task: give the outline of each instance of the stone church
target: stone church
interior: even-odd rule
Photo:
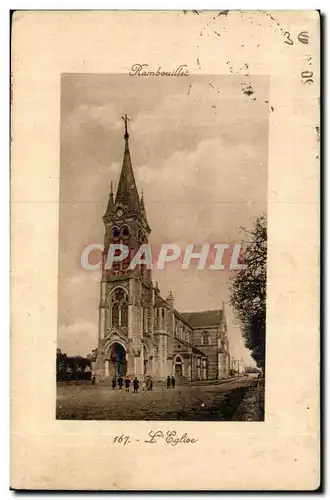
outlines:
[[[103,220],[105,227],[105,235],[99,309],[99,334],[95,365],[96,379],[100,381],[120,375],[143,377],[150,376],[155,380],[164,380],[169,375],[174,375],[178,380],[187,381],[225,378],[229,376],[230,359],[225,308],[200,312],[180,312],[175,308],[174,297],[170,291],[166,299],[162,297],[158,285],[152,281],[152,271],[142,264],[129,271],[130,256],[134,255],[141,244],[147,244],[151,230],[149,226],[143,196],[139,196],[134,176],[129,147],[129,136],[127,128],[127,118],[125,114],[125,146],[122,167],[116,197],[113,193],[112,186]],[[129,256],[121,262],[114,262],[108,271],[105,266],[110,244],[121,243],[127,245],[130,250]]]

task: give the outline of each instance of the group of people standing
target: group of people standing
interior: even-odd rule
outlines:
[[[112,380],[112,387],[114,391],[118,385],[119,390],[122,390],[124,386],[125,387],[125,391],[128,392],[130,391],[130,387],[133,386],[133,392],[135,393],[139,392],[140,384],[140,382],[136,376],[133,380],[133,382],[127,375],[124,379],[121,375],[118,379],[115,376]],[[153,389],[153,382],[151,378],[145,379],[142,382],[142,390],[145,391],[145,390],[152,391]]]
[[[139,392],[140,386],[140,382],[136,376],[132,381],[129,376],[124,377],[120,376],[118,378],[116,377],[112,378],[112,389],[115,390],[117,386],[121,391],[124,387],[126,392],[130,392],[131,385],[133,388],[133,392],[135,393]],[[142,380],[142,390],[153,391],[153,381],[151,377],[148,377]],[[166,381],[166,385],[167,389],[174,389],[176,384],[175,377],[168,375]],[[95,383],[95,374],[93,374],[91,379],[93,386]]]
[[[175,388],[175,380],[174,376],[170,376],[170,374],[167,378],[166,384],[167,388],[167,389],[174,388]]]

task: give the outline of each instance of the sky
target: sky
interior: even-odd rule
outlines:
[[[85,246],[93,243],[104,244],[104,226],[102,220],[107,204],[111,180],[116,190],[118,184],[124,151],[124,133],[122,116],[125,112],[129,115],[130,150],[134,173],[139,192],[143,191],[149,225],[152,230],[149,241],[153,249],[164,243],[176,243],[183,247],[189,243],[197,246],[206,243],[240,243],[245,236],[242,228],[250,229],[256,217],[267,210],[268,142],[268,78],[264,76],[248,76],[243,83],[241,75],[191,75],[187,77],[143,77],[114,74],[66,74],[62,76],[61,107],[60,202],[59,225],[59,277],[58,346],[69,355],[85,355],[97,346],[99,289],[100,275],[98,271],[86,271],[81,266],[81,254]],[[223,303],[229,303],[228,281],[233,275],[233,271],[187,269],[182,271],[178,265],[169,265],[162,271],[153,271],[153,280],[158,281],[162,296],[166,297],[170,289],[175,297],[175,307],[182,312],[221,308]],[[249,353],[244,347],[239,328],[234,323],[233,314],[229,312],[229,338],[232,354],[250,363]],[[254,93],[248,95],[243,91],[249,84]]]

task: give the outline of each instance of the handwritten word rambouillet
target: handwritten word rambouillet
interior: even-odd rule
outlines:
[[[158,67],[156,71],[149,71],[149,64],[133,64],[129,72],[129,76],[174,76],[172,77],[181,76],[189,76],[187,65],[181,65],[172,71],[167,71],[163,70],[161,66]]]

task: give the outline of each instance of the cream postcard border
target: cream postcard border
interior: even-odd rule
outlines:
[[[180,11],[154,12],[30,12],[16,12],[13,21],[12,64],[13,75],[11,208],[12,220],[12,351],[11,360],[12,390],[11,487],[26,489],[273,489],[315,489],[319,483],[319,147],[317,133],[319,121],[319,15],[311,11],[243,12],[246,28],[236,30],[238,11],[224,13],[205,11],[196,15]],[[229,74],[228,59],[236,72],[247,61],[252,74],[270,74],[270,118],[268,212],[268,232],[269,236],[266,382],[265,422],[167,422],[55,421],[55,359],[57,335],[58,218],[60,134],[60,86],[62,73],[128,73],[133,63],[144,62],[153,67],[175,68],[186,63],[190,73]],[[197,444],[171,447],[162,442],[152,445],[143,443],[151,429],[186,431],[198,439]],[[121,432],[141,439],[127,447],[114,447],[111,439]],[[223,19],[226,24],[226,43],[211,32],[212,22],[218,22],[219,30]],[[260,46],[252,45],[251,16],[262,31]],[[310,34],[309,44],[301,44],[296,36],[304,30]],[[304,84],[301,72],[313,71],[313,83]],[[242,43],[247,47],[244,52],[237,50]]]

